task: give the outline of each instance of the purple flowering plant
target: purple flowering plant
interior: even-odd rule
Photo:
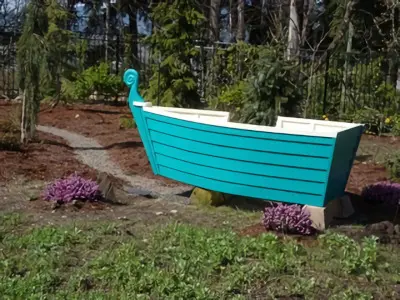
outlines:
[[[66,178],[58,179],[48,185],[45,189],[43,194],[43,198],[48,201],[53,201],[61,203],[68,203],[74,200],[91,201],[101,200],[101,193],[98,185],[95,181],[83,178],[75,173]]]
[[[389,181],[382,181],[364,187],[361,194],[362,197],[366,202],[378,204],[394,205],[398,205],[400,200],[400,183],[393,182]]]
[[[279,203],[278,205],[265,208],[262,222],[264,226],[267,230],[272,230],[287,233],[306,235],[314,234],[314,229],[312,226],[312,222],[310,218],[310,213],[302,208],[300,205],[288,205]]]

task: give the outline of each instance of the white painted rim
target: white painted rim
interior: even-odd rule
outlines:
[[[143,111],[172,118],[199,123],[202,124],[229,128],[263,132],[277,133],[295,135],[336,138],[338,133],[356,127],[363,126],[363,124],[348,123],[309,119],[284,117],[279,116],[275,127],[229,122],[229,112],[205,110],[190,109],[166,107],[154,106],[149,102],[134,102],[135,106],[143,107]],[[293,128],[297,124],[308,129],[306,130],[297,130],[282,128],[284,123],[290,124]],[[324,128],[325,131],[317,132],[317,127]]]
[[[152,107],[152,103],[150,102],[144,102],[134,101],[133,104],[134,106],[141,107]]]

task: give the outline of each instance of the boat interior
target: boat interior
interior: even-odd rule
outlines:
[[[271,132],[290,134],[301,134],[317,136],[336,137],[337,133],[354,127],[363,126],[363,124],[350,123],[319,120],[299,118],[285,117],[278,116],[277,121],[275,126],[265,126],[239,123],[230,121],[230,117],[229,112],[179,108],[169,107],[153,106],[149,104],[143,107],[143,110],[149,112],[174,118],[206,124],[218,126],[248,130]]]

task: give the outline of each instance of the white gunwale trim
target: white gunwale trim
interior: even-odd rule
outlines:
[[[144,102],[134,101],[133,104],[134,106],[141,107],[152,107],[152,103],[150,102]]]
[[[209,125],[229,128],[263,132],[310,136],[321,137],[336,138],[338,133],[345,130],[364,125],[353,123],[337,122],[321,120],[308,119],[284,117],[279,116],[275,127],[229,122],[229,112],[202,110],[153,106],[139,105],[143,107],[143,111],[176,119]],[[297,130],[282,128],[282,123],[303,124],[309,127],[307,130]],[[314,128],[318,125],[327,129],[332,128],[332,131],[328,131],[316,132]],[[202,116],[206,118],[201,118]]]

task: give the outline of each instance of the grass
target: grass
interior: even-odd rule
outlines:
[[[240,237],[229,228],[207,228],[196,225],[180,224],[175,221],[143,227],[134,222],[79,223],[54,226],[27,227],[29,219],[16,213],[0,216],[0,293],[3,299],[269,299],[288,296],[310,299],[393,299],[396,285],[400,278],[400,259],[396,248],[380,247],[373,237],[365,239],[360,243],[337,233],[328,233],[309,246],[299,244],[292,240],[278,238],[271,233],[256,237]]]

